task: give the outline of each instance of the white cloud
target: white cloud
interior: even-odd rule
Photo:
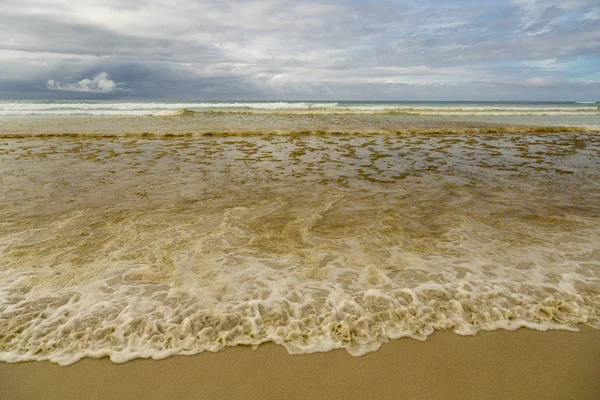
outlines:
[[[104,93],[110,93],[117,90],[117,84],[112,80],[108,79],[108,75],[105,71],[89,79],[84,79],[74,83],[64,83],[53,80],[48,80],[46,84],[47,89],[63,91],[81,92]]]
[[[527,85],[525,86],[536,87],[552,87],[564,82],[564,80],[559,79],[552,77],[534,77],[526,80],[525,84]]]
[[[560,63],[555,59],[545,59],[543,60],[532,60],[524,61],[521,63],[527,67],[535,69],[552,70],[557,70],[562,69]]]
[[[583,18],[587,20],[600,20],[600,7],[596,8],[591,10],[592,11],[586,12],[583,16]]]

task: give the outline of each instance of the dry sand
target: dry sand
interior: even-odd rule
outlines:
[[[464,337],[451,333],[436,333],[425,342],[407,339],[390,342],[377,352],[361,357],[353,357],[342,351],[291,357],[283,348],[271,344],[261,346],[255,351],[247,347],[232,348],[218,353],[206,353],[188,357],[172,357],[162,361],[138,360],[123,364],[113,364],[107,359],[86,359],[66,368],[47,362],[36,362],[12,364],[0,363],[0,399],[12,400],[35,399],[219,399],[223,398],[300,399],[333,399],[340,398],[381,399],[600,399],[600,331],[582,326],[580,332],[551,331],[541,332],[524,329],[513,332],[500,331],[482,332],[474,337]]]

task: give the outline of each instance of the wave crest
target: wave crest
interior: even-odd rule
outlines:
[[[398,113],[412,115],[551,115],[595,115],[600,113],[599,109],[592,103],[579,102],[563,105],[543,104],[528,106],[505,104],[496,104],[484,105],[480,104],[434,105],[359,103],[348,103],[328,102],[324,103],[308,102],[206,102],[193,103],[140,102],[0,102],[0,115],[90,115],[107,116],[130,115],[134,116],[155,115],[178,115],[173,113],[183,109],[196,112],[207,112],[214,111],[229,112],[284,113],[288,112],[303,113],[320,113],[343,114],[352,113],[361,114]]]

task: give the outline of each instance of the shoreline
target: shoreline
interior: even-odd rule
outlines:
[[[0,316],[0,348],[45,356],[78,354],[78,349],[99,349],[98,356],[123,348],[165,351],[165,360],[138,359],[117,365],[106,359],[85,359],[66,368],[47,362],[0,364],[0,399],[265,398],[597,399],[600,392],[600,339],[597,254],[599,250],[600,146],[597,133],[507,134],[497,125],[448,124],[453,136],[438,125],[396,120],[345,120],[311,136],[303,128],[319,129],[323,123],[275,121],[272,125],[236,119],[236,126],[183,118],[155,126],[146,122],[114,129],[120,119],[99,119],[79,138],[4,140],[1,151],[5,197],[2,230],[2,304],[7,304]],[[275,344],[231,348],[215,353],[167,357],[169,349],[216,350],[224,345],[257,343],[272,336],[301,347],[322,341],[332,348],[410,333],[423,336],[437,330],[427,341],[395,340],[360,358],[341,350],[293,356]],[[460,333],[511,326],[524,321],[546,327],[561,323],[565,329],[586,321],[596,329],[579,325],[582,331],[484,331],[470,338],[438,330],[456,329]],[[186,129],[233,131],[237,137],[177,138]],[[138,130],[141,140],[92,136]],[[51,125],[47,130],[20,129],[24,135],[82,127]],[[400,137],[391,132],[428,129],[430,136]],[[145,140],[148,128],[170,140]],[[476,137],[463,134],[470,129],[489,132]],[[352,129],[379,132],[360,138]],[[281,136],[258,136],[281,129]],[[565,128],[543,127],[546,132]]]
[[[468,337],[446,332],[437,332],[423,342],[415,340],[395,340],[383,345],[380,350],[361,357],[354,357],[341,350],[307,355],[289,355],[282,347],[269,343],[252,350],[249,346],[240,346],[215,353],[204,353],[192,356],[175,356],[162,360],[138,359],[122,364],[113,364],[108,358],[86,359],[65,368],[49,362],[0,363],[0,398],[17,400],[42,398],[49,399],[119,399],[142,398],[146,399],[239,398],[386,398],[458,399],[518,399],[595,399],[600,393],[600,331],[586,326],[579,326],[580,332],[520,330],[512,332],[500,330],[482,332]]]

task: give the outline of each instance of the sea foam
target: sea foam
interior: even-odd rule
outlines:
[[[343,348],[355,356],[375,350],[388,340],[406,337],[422,340],[437,330],[449,330],[465,336],[492,329],[577,329],[578,323],[600,328],[600,141],[596,135],[548,135],[471,137],[456,135],[400,137],[271,137],[181,138],[176,140],[102,139],[86,141],[64,138],[8,140],[0,150],[3,177],[0,234],[0,361],[49,360],[66,366],[84,357],[110,357],[115,363],[141,357],[159,358],[273,341],[295,355]]]

